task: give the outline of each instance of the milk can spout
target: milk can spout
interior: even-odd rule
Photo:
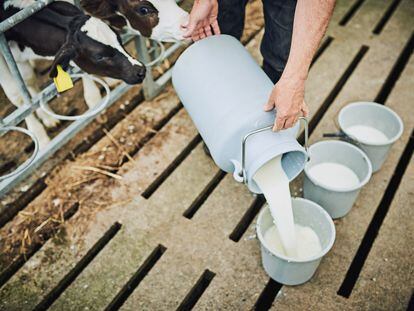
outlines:
[[[235,166],[235,176],[237,175],[238,178],[235,177],[236,180],[240,180],[248,186],[248,180],[246,172],[246,156],[247,142],[249,138],[253,135],[257,134],[264,131],[272,130],[274,124],[261,128],[255,130],[250,132],[243,137],[241,145],[241,167],[237,171]],[[304,145],[305,151],[307,155],[307,162],[310,159],[308,150],[309,132],[308,119],[305,117],[300,117],[298,120],[303,121],[304,125],[305,137]]]

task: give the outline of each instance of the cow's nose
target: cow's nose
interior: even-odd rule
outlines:
[[[146,74],[146,68],[142,66],[143,67],[139,66],[135,66],[137,67],[136,74],[139,79],[144,79]]]

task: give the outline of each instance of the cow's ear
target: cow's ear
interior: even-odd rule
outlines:
[[[118,5],[119,0],[107,0],[108,3],[115,9],[117,8],[119,4]]]
[[[114,14],[118,7],[118,5],[117,1],[113,0],[81,0],[80,3],[81,7],[87,12],[93,16],[100,18],[105,18]]]
[[[57,65],[59,65],[65,70],[67,69],[71,60],[76,57],[76,52],[75,48],[72,44],[66,43],[65,43],[58,52],[55,56],[49,75],[51,78],[55,78],[57,75]]]
[[[120,30],[124,27],[127,26],[126,20],[121,16],[117,15],[114,15],[107,18],[105,19],[109,22],[110,26],[115,28],[119,30]]]

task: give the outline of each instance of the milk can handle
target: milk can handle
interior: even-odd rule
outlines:
[[[272,123],[272,125],[257,129],[246,134],[242,140],[242,157],[241,161],[242,167],[240,173],[239,171],[239,176],[243,178],[243,182],[246,184],[248,183],[247,178],[246,169],[245,171],[246,151],[246,143],[249,137],[250,137],[255,134],[272,129],[274,125]],[[305,138],[304,147],[307,154],[308,154],[309,145],[309,130],[308,119],[305,117],[300,117],[299,120],[304,122]],[[309,159],[309,154],[308,157]]]

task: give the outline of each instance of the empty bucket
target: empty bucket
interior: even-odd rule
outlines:
[[[394,142],[399,139],[403,132],[403,123],[401,119],[396,113],[386,106],[370,102],[358,102],[347,105],[340,112],[338,118],[340,129],[348,136],[357,142],[357,146],[363,150],[371,161],[373,172],[378,171],[383,164]],[[377,131],[384,136],[382,140],[375,139],[375,132],[374,139],[363,134],[363,127],[368,127]],[[361,128],[359,133],[357,127]],[[351,130],[356,128],[356,132]]]
[[[282,166],[290,180],[294,178],[303,170],[307,157],[305,150],[296,140],[299,125],[287,130],[276,132],[270,131],[275,119],[275,112],[264,112],[263,106],[267,102],[273,88],[272,82],[240,42],[233,37],[225,35],[207,37],[191,45],[180,57],[175,64],[172,75],[173,84],[178,96],[194,122],[217,165],[226,172],[233,173],[236,180],[245,182],[252,192],[261,193],[253,178],[258,169],[276,156],[282,155]]]
[[[312,228],[319,238],[322,248],[320,254],[305,260],[295,260],[287,257],[281,254],[277,254],[270,251],[269,245],[266,245],[266,240],[264,239],[265,233],[273,224],[273,219],[267,205],[263,208],[258,217],[256,229],[258,238],[261,244],[262,263],[266,272],[273,280],[286,285],[296,285],[301,284],[311,279],[319,265],[321,260],[333,246],[335,239],[335,227],[331,218],[327,212],[317,204],[308,200],[300,198],[292,198],[292,207],[295,223]]]
[[[332,218],[339,218],[345,216],[351,209],[358,195],[360,190],[369,180],[372,174],[371,162],[363,151],[350,143],[339,141],[330,140],[316,143],[309,148],[310,161],[306,165],[305,170],[304,187],[303,185],[304,198],[311,200],[319,204],[330,214]],[[312,172],[312,168],[321,164],[330,164],[332,168],[335,164],[336,166],[348,170],[343,173],[352,174],[356,180],[350,182],[342,179],[348,179],[352,176],[337,173],[333,170],[326,169],[323,176],[316,177],[316,173]],[[335,181],[327,185],[326,179],[332,179]]]

